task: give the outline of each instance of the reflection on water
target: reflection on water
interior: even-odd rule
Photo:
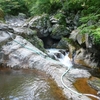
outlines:
[[[2,69],[1,67],[0,72],[0,100],[66,100],[66,99],[62,93],[62,92],[57,86],[55,82],[48,76],[43,72],[38,71],[34,70],[16,70],[4,68]]]

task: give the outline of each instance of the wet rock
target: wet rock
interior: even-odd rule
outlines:
[[[73,77],[74,78],[89,78],[91,75],[88,71],[84,69],[80,69],[76,68],[74,70],[74,68],[69,71],[69,76]]]
[[[71,44],[68,45],[69,51],[69,56],[68,54],[69,58],[73,59],[73,58],[75,54],[75,50],[76,50],[75,46],[74,46]]]
[[[79,47],[80,46],[71,39],[66,38],[62,38],[59,43],[58,42],[57,48],[62,49],[66,49],[68,53],[69,50],[69,57],[72,59],[74,56],[75,52]]]
[[[27,69],[28,68],[33,68],[44,71],[48,74],[55,80],[59,87],[63,89],[64,93],[68,99],[69,100],[71,99],[76,100],[90,100],[88,97],[84,96],[80,96],[73,93],[69,90],[65,88],[62,84],[60,80],[61,78],[60,76],[65,72],[67,68],[64,66],[58,61],[52,60],[51,58],[47,57],[47,55],[38,49],[34,46],[32,44],[36,45],[35,44],[37,43],[38,45],[37,39],[38,41],[38,38],[32,30],[35,30],[36,32],[39,32],[38,36],[43,37],[48,36],[49,33],[47,33],[52,31],[51,26],[49,28],[50,23],[49,23],[48,19],[43,18],[43,23],[41,22],[40,17],[33,19],[33,18],[25,22],[25,20],[22,20],[20,24],[19,21],[22,19],[20,19],[17,24],[17,18],[13,19],[13,17],[9,18],[5,21],[9,24],[7,27],[7,25],[3,25],[5,26],[4,28],[8,30],[9,28],[8,26],[10,25],[10,28],[12,27],[13,26],[14,33],[16,34],[16,37],[13,41],[8,35],[7,40],[10,39],[12,40],[7,41],[5,37],[6,36],[3,32],[0,40],[2,40],[6,42],[3,44],[2,45],[2,41],[0,42],[1,46],[0,53],[0,64],[2,63],[7,66],[13,68],[18,69],[23,68]],[[91,76],[88,74],[87,76],[87,72],[83,71],[85,70],[76,69],[75,72],[72,68],[72,73],[70,69],[68,77],[64,77],[64,81],[71,89],[75,89],[72,84],[75,79],[75,78],[79,77],[86,77]],[[65,33],[66,29],[62,30],[58,32],[61,32],[60,36],[56,35],[54,35],[58,37],[54,39],[62,38],[60,37],[68,35]],[[18,36],[18,32],[20,35],[26,32],[28,37],[27,40],[20,36]],[[26,31],[27,29],[27,27],[32,29],[29,29],[28,32]],[[42,46],[44,45],[40,44],[40,48],[44,47]],[[75,74],[80,74],[80,76],[76,75],[76,77],[75,76]],[[39,42],[40,43],[42,43],[40,39]],[[13,35],[11,32],[10,35]],[[58,31],[56,28],[56,32]],[[23,26],[20,28],[18,27]],[[10,23],[11,23],[12,23],[11,26]],[[42,27],[42,24],[44,26]],[[28,34],[29,31],[30,34]],[[43,35],[41,34],[42,32],[43,34]],[[3,37],[4,39],[4,40],[2,39]],[[58,55],[59,57],[61,56],[59,55]],[[78,71],[79,73],[76,72]],[[1,29],[3,29],[2,27]],[[61,29],[63,29],[62,27]],[[9,30],[8,32],[10,32]],[[30,38],[31,36],[31,40]],[[26,27],[26,30],[25,28]],[[34,28],[35,26],[35,29]],[[37,30],[38,28],[38,31]],[[68,28],[67,30],[68,31]],[[34,35],[36,36],[33,36]],[[31,42],[28,42],[29,41]],[[68,80],[69,79],[71,80]]]
[[[68,53],[68,50],[60,49],[59,52],[61,52],[65,57],[66,53],[67,51]]]
[[[68,51],[68,42],[67,38],[62,38],[59,42],[57,46],[58,49],[67,49]]]
[[[8,29],[8,25],[3,23],[0,23],[0,30],[3,30],[1,31],[6,30]]]
[[[91,55],[92,54],[88,52],[84,49],[80,49],[78,50],[77,50],[75,55],[74,58],[74,63],[79,64],[93,68],[96,68],[98,65],[98,61],[97,63]]]
[[[100,91],[100,79],[95,77],[93,78],[92,79],[88,81],[88,84],[93,88],[98,91]]]
[[[65,26],[57,24],[55,24],[52,28],[52,33],[49,35],[54,39],[60,39],[64,36],[68,36],[69,35],[69,31]]]

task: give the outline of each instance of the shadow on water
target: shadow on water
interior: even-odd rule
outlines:
[[[26,69],[17,70],[6,68],[0,68],[0,100],[67,100],[64,95],[61,89],[58,88],[56,83],[52,80],[48,74],[47,76],[45,72],[43,72],[35,70],[27,70],[29,69],[25,70]]]

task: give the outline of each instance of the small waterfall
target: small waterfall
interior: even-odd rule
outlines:
[[[66,66],[68,66],[69,67],[73,65],[70,58],[68,56],[68,52],[65,51],[67,50],[61,49],[47,49],[47,52],[50,57],[54,59],[59,61]]]

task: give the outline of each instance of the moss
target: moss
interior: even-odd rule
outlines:
[[[72,45],[73,46],[77,49],[81,48],[80,47],[76,42],[71,39],[67,38],[64,38],[64,40],[68,42],[68,44]]]
[[[36,47],[42,51],[45,52],[43,41],[36,36],[34,36],[28,39],[29,43],[30,42]]]

